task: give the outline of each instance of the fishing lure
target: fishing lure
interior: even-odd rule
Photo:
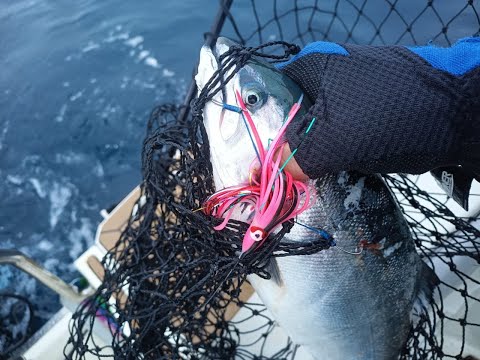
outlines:
[[[237,89],[236,96],[240,108],[235,107],[235,111],[241,113],[256,152],[258,162],[254,162],[250,167],[249,183],[229,187],[216,192],[205,201],[202,208],[206,214],[223,219],[221,223],[213,228],[220,231],[225,228],[234,212],[240,205],[249,208],[253,215],[250,225],[244,236],[242,244],[242,254],[257,248],[265,241],[270,233],[281,224],[292,219],[307,209],[310,204],[310,193],[308,187],[304,182],[293,179],[292,175],[284,169],[291,156],[282,164],[280,164],[282,151],[286,143],[284,136],[287,127],[300,109],[303,98],[303,94],[290,110],[282,126],[277,134],[265,150],[257,129],[239,91]]]

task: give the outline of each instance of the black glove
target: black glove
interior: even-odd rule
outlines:
[[[320,42],[310,44],[291,60],[278,67],[299,84],[314,104],[303,118],[293,121],[287,130],[286,136],[292,150],[298,148],[294,158],[305,174],[312,178],[345,170],[355,170],[367,173],[390,173],[394,172],[421,173],[441,166],[462,165],[464,169],[480,174],[480,38],[467,38],[449,48],[425,47],[339,45],[334,43]],[[313,117],[317,118],[310,131],[304,135]]]

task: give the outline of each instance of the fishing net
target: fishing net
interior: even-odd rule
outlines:
[[[297,353],[298,347],[288,339],[280,344],[275,336],[277,324],[262,304],[248,301],[252,292],[246,276],[253,274],[269,280],[268,262],[272,257],[301,256],[321,251],[335,245],[330,237],[302,243],[286,244],[280,241],[294,224],[288,221],[256,251],[239,258],[238,254],[247,224],[233,221],[221,232],[211,229],[220,222],[198,210],[206,198],[214,192],[208,140],[203,123],[203,106],[253,55],[272,62],[285,60],[299,49],[283,39],[304,44],[309,41],[321,39],[362,43],[423,43],[430,40],[440,43],[451,43],[460,37],[475,34],[480,27],[476,1],[439,2],[365,1],[296,1],[292,4],[252,0],[251,3],[222,1],[221,8],[227,19],[223,32],[244,44],[269,43],[256,47],[234,47],[222,56],[220,70],[203,89],[185,116],[186,108],[179,105],[161,105],[152,112],[147,127],[142,156],[143,173],[142,194],[125,230],[116,245],[104,258],[105,278],[93,297],[78,308],[70,324],[70,338],[64,352],[67,359],[86,359],[88,355],[122,359],[294,359]],[[480,328],[480,320],[472,318],[472,311],[480,307],[479,280],[470,269],[480,263],[480,235],[478,219],[475,215],[463,217],[454,214],[445,202],[425,191],[413,176],[397,175],[384,177],[394,192],[411,229],[419,254],[440,277],[441,283],[436,289],[435,302],[425,305],[412,324],[408,340],[400,357],[406,359],[467,359],[476,329]],[[109,336],[100,341],[92,336],[98,323],[103,323]],[[449,344],[452,337],[457,338],[456,347]]]

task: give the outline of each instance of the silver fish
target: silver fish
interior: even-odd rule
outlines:
[[[310,255],[281,257],[270,262],[271,280],[265,280],[253,275],[249,279],[259,296],[281,326],[295,343],[303,347],[316,359],[397,359],[407,339],[416,304],[431,300],[432,289],[438,281],[434,273],[421,259],[417,253],[407,224],[392,194],[380,176],[343,172],[336,175],[329,175],[312,182],[317,192],[315,204],[296,219],[298,223],[326,230],[336,239],[336,247]],[[275,136],[293,103],[298,100],[302,89],[269,64],[259,59],[252,59],[225,87],[225,99],[220,93],[204,108],[204,121],[209,139],[215,184],[218,189],[246,182],[248,178],[248,169],[256,155],[245,127],[239,114],[223,110],[221,103],[237,105],[234,90],[239,90],[259,131],[263,144]],[[219,38],[214,50],[202,47],[196,82],[201,90],[217,68],[217,58],[233,44],[229,39]],[[296,224],[282,242],[313,241],[320,236],[303,226]],[[304,114],[310,103],[305,98],[299,118]],[[314,126],[322,126],[320,121]]]

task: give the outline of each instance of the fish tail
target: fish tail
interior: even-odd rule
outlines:
[[[434,292],[436,287],[440,284],[440,280],[432,269],[424,262],[420,259],[420,270],[418,273],[418,286],[416,296],[414,303],[414,308],[418,314],[425,312],[428,307],[434,300]]]

